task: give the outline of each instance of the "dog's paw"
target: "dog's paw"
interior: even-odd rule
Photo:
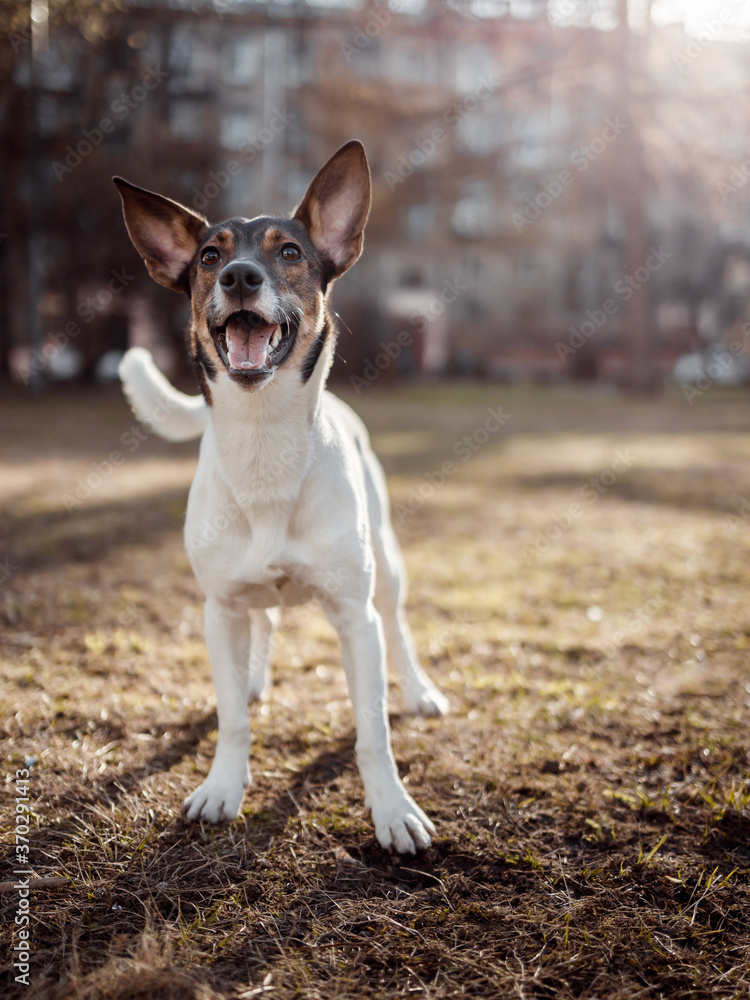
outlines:
[[[261,678],[256,681],[251,676],[248,695],[248,704],[252,704],[256,702],[269,702],[271,686],[269,682]]]
[[[206,779],[182,804],[181,811],[187,822],[206,821],[215,824],[229,822],[237,817],[246,789],[250,786],[250,777],[248,771],[245,780],[232,780],[222,777],[212,777],[211,773]]]
[[[408,713],[412,715],[420,715],[430,717],[446,716],[450,710],[449,700],[432,684],[410,693],[405,693],[405,702]]]
[[[377,840],[384,849],[393,849],[402,854],[414,854],[430,846],[432,841],[430,835],[435,833],[435,826],[403,788],[389,801],[370,806]]]

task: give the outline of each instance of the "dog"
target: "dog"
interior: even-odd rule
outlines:
[[[192,314],[186,338],[202,392],[193,398],[175,390],[156,368],[149,352],[136,346],[124,354],[119,370],[124,389],[137,417],[170,441],[202,437],[197,471],[189,493],[185,525],[185,547],[205,599],[205,634],[217,697],[218,736],[215,756],[206,779],[182,804],[187,821],[223,822],[235,818],[250,782],[248,702],[268,697],[272,640],[282,607],[317,599],[337,631],[356,724],[356,758],[378,841],[384,848],[411,854],[430,846],[434,825],[403,787],[392,752],[387,707],[387,655],[398,674],[408,711],[429,716],[445,715],[449,704],[420,667],[404,613],[405,572],[391,522],[384,473],[370,446],[365,426],[348,406],[324,389],[334,353],[335,333],[327,302],[332,284],[360,257],[371,198],[370,173],[363,145],[354,139],[341,147],[316,175],[291,218],[234,218],[212,227],[201,214],[116,176],[128,234],[154,280],[189,296]]]

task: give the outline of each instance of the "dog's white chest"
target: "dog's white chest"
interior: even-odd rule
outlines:
[[[247,507],[228,492],[212,463],[203,453],[188,505],[185,529],[185,544],[197,579],[206,593],[220,593],[241,600],[252,608],[289,607],[314,599],[319,590],[313,581],[314,576],[300,540],[292,537],[290,511],[281,504],[259,507]]]

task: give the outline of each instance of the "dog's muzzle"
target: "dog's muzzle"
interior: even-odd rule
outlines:
[[[288,320],[272,322],[254,311],[240,310],[228,316],[223,324],[212,327],[211,333],[219,355],[226,368],[231,379],[246,388],[254,388],[266,380],[288,355],[294,342],[297,330],[296,325]]]

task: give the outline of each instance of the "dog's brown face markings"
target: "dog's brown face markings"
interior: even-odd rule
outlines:
[[[206,230],[188,275],[193,306],[194,326],[199,353],[212,363],[214,371],[205,370],[208,378],[215,378],[217,370],[227,369],[230,379],[245,388],[253,389],[267,382],[274,368],[285,365],[307,371],[305,362],[314,343],[324,307],[324,263],[300,220],[261,217],[253,220],[234,219]],[[230,365],[226,335],[227,319],[239,313],[249,334],[268,325],[279,327],[280,341],[267,355],[267,363],[255,370],[236,370]],[[239,288],[234,295],[221,291],[220,277],[226,266],[246,262],[256,268],[262,283],[256,290]]]
[[[132,240],[155,280],[169,288],[185,291],[191,299],[192,319],[188,334],[191,355],[206,399],[211,402],[210,384],[225,371],[231,381],[248,390],[257,390],[272,379],[281,366],[297,371],[303,383],[310,378],[333,330],[326,308],[329,285],[356,261],[362,250],[363,232],[370,205],[370,177],[363,146],[354,140],[342,147],[320,171],[291,218],[235,218],[211,227],[204,217],[177,203],[118,178],[114,179],[122,198],[125,221]]]

